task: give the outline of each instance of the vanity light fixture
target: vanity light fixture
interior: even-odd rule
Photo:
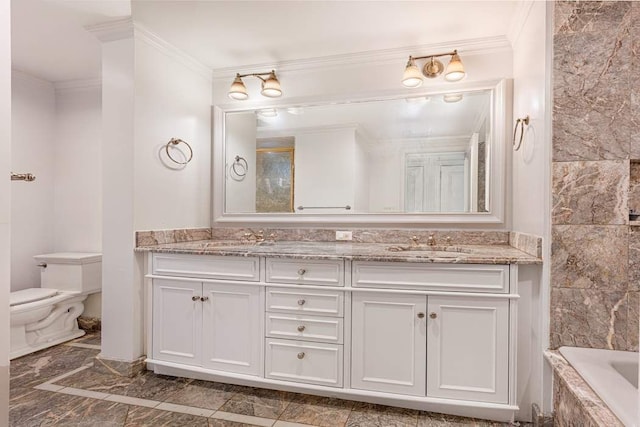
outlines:
[[[256,113],[261,117],[266,118],[270,118],[277,117],[278,113],[276,109],[274,108],[268,108],[266,109],[262,109],[257,111]]]
[[[443,97],[444,102],[449,103],[453,103],[461,101],[463,98],[463,94],[461,93],[452,93],[448,94],[445,94]]]
[[[281,87],[274,70],[269,71],[271,72],[242,74],[237,73],[235,78],[227,95],[232,99],[237,100],[245,100],[249,98],[248,92],[242,78],[251,76],[259,79],[262,81],[261,86],[261,94],[264,96],[273,98],[282,96]]]
[[[428,78],[435,78],[444,72],[445,80],[453,82],[461,80],[466,74],[461,60],[456,49],[452,52],[430,55],[414,57],[410,56],[405,69],[402,80],[403,85],[410,88],[419,87],[422,83],[422,75]],[[442,62],[435,58],[450,56],[451,58],[446,68]],[[416,64],[416,60],[427,59],[421,71]]]

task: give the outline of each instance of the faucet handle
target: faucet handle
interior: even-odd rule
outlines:
[[[274,242],[276,241],[277,235],[275,232],[273,232],[268,235],[268,239]]]
[[[417,246],[418,246],[419,237],[415,235],[414,235],[410,237],[411,242],[412,240],[412,245]]]
[[[446,245],[451,245],[452,239],[450,236],[446,236],[445,239]]]
[[[428,237],[427,242],[428,245],[433,246],[437,243],[436,242],[434,234],[430,234]]]

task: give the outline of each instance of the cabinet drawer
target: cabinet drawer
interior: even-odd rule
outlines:
[[[333,286],[344,286],[344,262],[340,260],[299,260],[277,259],[266,259],[266,281],[272,283],[299,284]]]
[[[365,262],[353,262],[353,287],[415,289],[476,292],[485,293],[507,293],[509,288],[509,265],[485,265],[465,264],[445,265],[402,263]]]
[[[194,255],[168,254],[159,253],[153,255],[153,274],[157,275],[204,278],[245,281],[259,281],[259,259],[248,257],[222,256]]]
[[[302,313],[336,317],[343,317],[344,307],[344,297],[343,292],[335,291],[312,290],[267,287],[266,303],[267,311],[271,312]]]
[[[267,313],[266,326],[267,324],[267,336],[271,337],[312,341],[327,342],[339,344],[343,344],[343,319],[334,317],[326,317],[303,315],[293,315],[274,313]]]
[[[268,378],[337,387],[342,387],[343,381],[343,345],[286,340],[266,339],[265,377]]]

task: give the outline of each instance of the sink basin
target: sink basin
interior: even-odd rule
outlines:
[[[270,241],[257,242],[253,241],[240,240],[238,241],[228,240],[226,241],[212,241],[207,244],[210,247],[214,248],[223,247],[227,248],[228,247],[245,247],[264,246],[271,245],[274,243]]]
[[[413,245],[407,245],[403,246],[399,245],[394,245],[387,248],[388,251],[397,252],[424,252],[428,253],[433,256],[438,257],[454,257],[468,255],[470,254],[462,248],[454,246],[443,246]]]

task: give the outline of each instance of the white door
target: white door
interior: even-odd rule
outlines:
[[[206,283],[202,286],[204,290],[203,313],[203,367],[217,370],[254,375],[260,375],[261,346],[264,336],[260,320],[263,315],[260,302],[260,288],[256,286],[225,283]]]
[[[465,169],[464,165],[448,165],[444,164],[440,166],[440,211],[445,212],[465,212]]]
[[[507,299],[467,297],[429,296],[428,304],[427,396],[432,397],[500,403],[508,403],[508,378],[509,366],[508,347],[509,315]]]
[[[202,294],[202,284],[198,282],[186,282],[164,279],[153,279],[153,355],[154,359],[193,365],[201,365],[202,304],[200,298]]]
[[[414,295],[387,295],[375,293],[358,293],[352,295],[352,388],[420,396],[425,396],[426,338],[426,297]]]

